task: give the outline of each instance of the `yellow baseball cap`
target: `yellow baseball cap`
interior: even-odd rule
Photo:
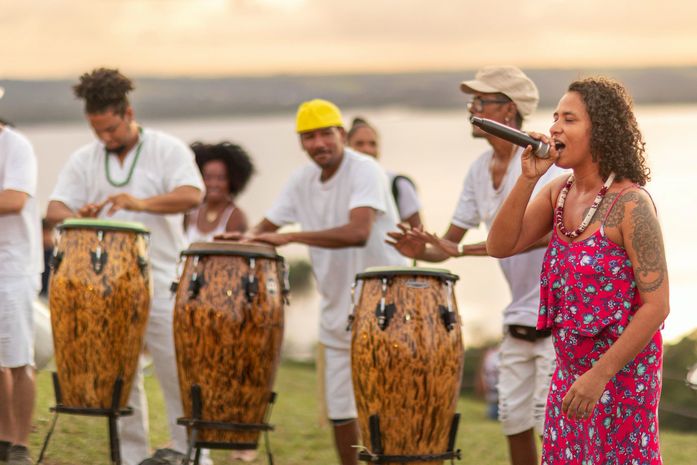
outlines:
[[[302,103],[298,108],[296,119],[296,132],[301,133],[329,127],[344,127],[341,113],[338,107],[331,102],[321,99],[314,99]]]

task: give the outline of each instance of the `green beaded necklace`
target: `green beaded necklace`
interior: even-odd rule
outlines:
[[[114,187],[122,187],[128,185],[132,177],[137,163],[139,159],[140,154],[143,142],[143,132],[142,128],[138,128],[139,136],[139,141],[134,159],[131,165],[127,176],[125,180],[121,182],[117,182],[112,179],[109,169],[108,157],[109,153],[105,147],[105,171],[106,177],[109,183]]]

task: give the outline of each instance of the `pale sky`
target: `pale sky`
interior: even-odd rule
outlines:
[[[0,79],[70,77],[97,66],[118,67],[127,74],[208,76],[240,74],[371,72],[465,69],[489,64],[509,63],[524,67],[631,67],[677,65],[697,65],[697,3],[693,0],[518,0],[86,0],[0,0]]]

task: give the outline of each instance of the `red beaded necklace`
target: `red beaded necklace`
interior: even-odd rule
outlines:
[[[564,187],[560,193],[555,210],[555,223],[558,229],[562,234],[570,239],[574,239],[584,232],[590,223],[596,211],[615,178],[615,173],[611,173],[598,193],[590,209],[583,220],[580,226],[575,231],[569,231],[565,226],[563,220],[563,216],[565,201],[569,191],[574,181],[573,174],[569,177]]]

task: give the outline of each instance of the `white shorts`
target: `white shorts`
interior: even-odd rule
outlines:
[[[324,374],[325,398],[328,419],[333,420],[352,419],[357,417],[357,413],[352,382],[351,367],[350,349],[340,349],[324,346],[325,367]]]
[[[34,366],[34,333],[33,302],[37,294],[36,277],[32,276],[24,277],[0,277],[0,367],[13,368],[29,365]]]
[[[513,337],[506,333],[501,344],[499,355],[500,367],[498,387],[499,395],[499,416],[504,434],[508,436],[513,435],[535,428],[540,435],[543,431],[546,403],[552,376],[555,368],[555,354],[551,336],[531,342]]]

